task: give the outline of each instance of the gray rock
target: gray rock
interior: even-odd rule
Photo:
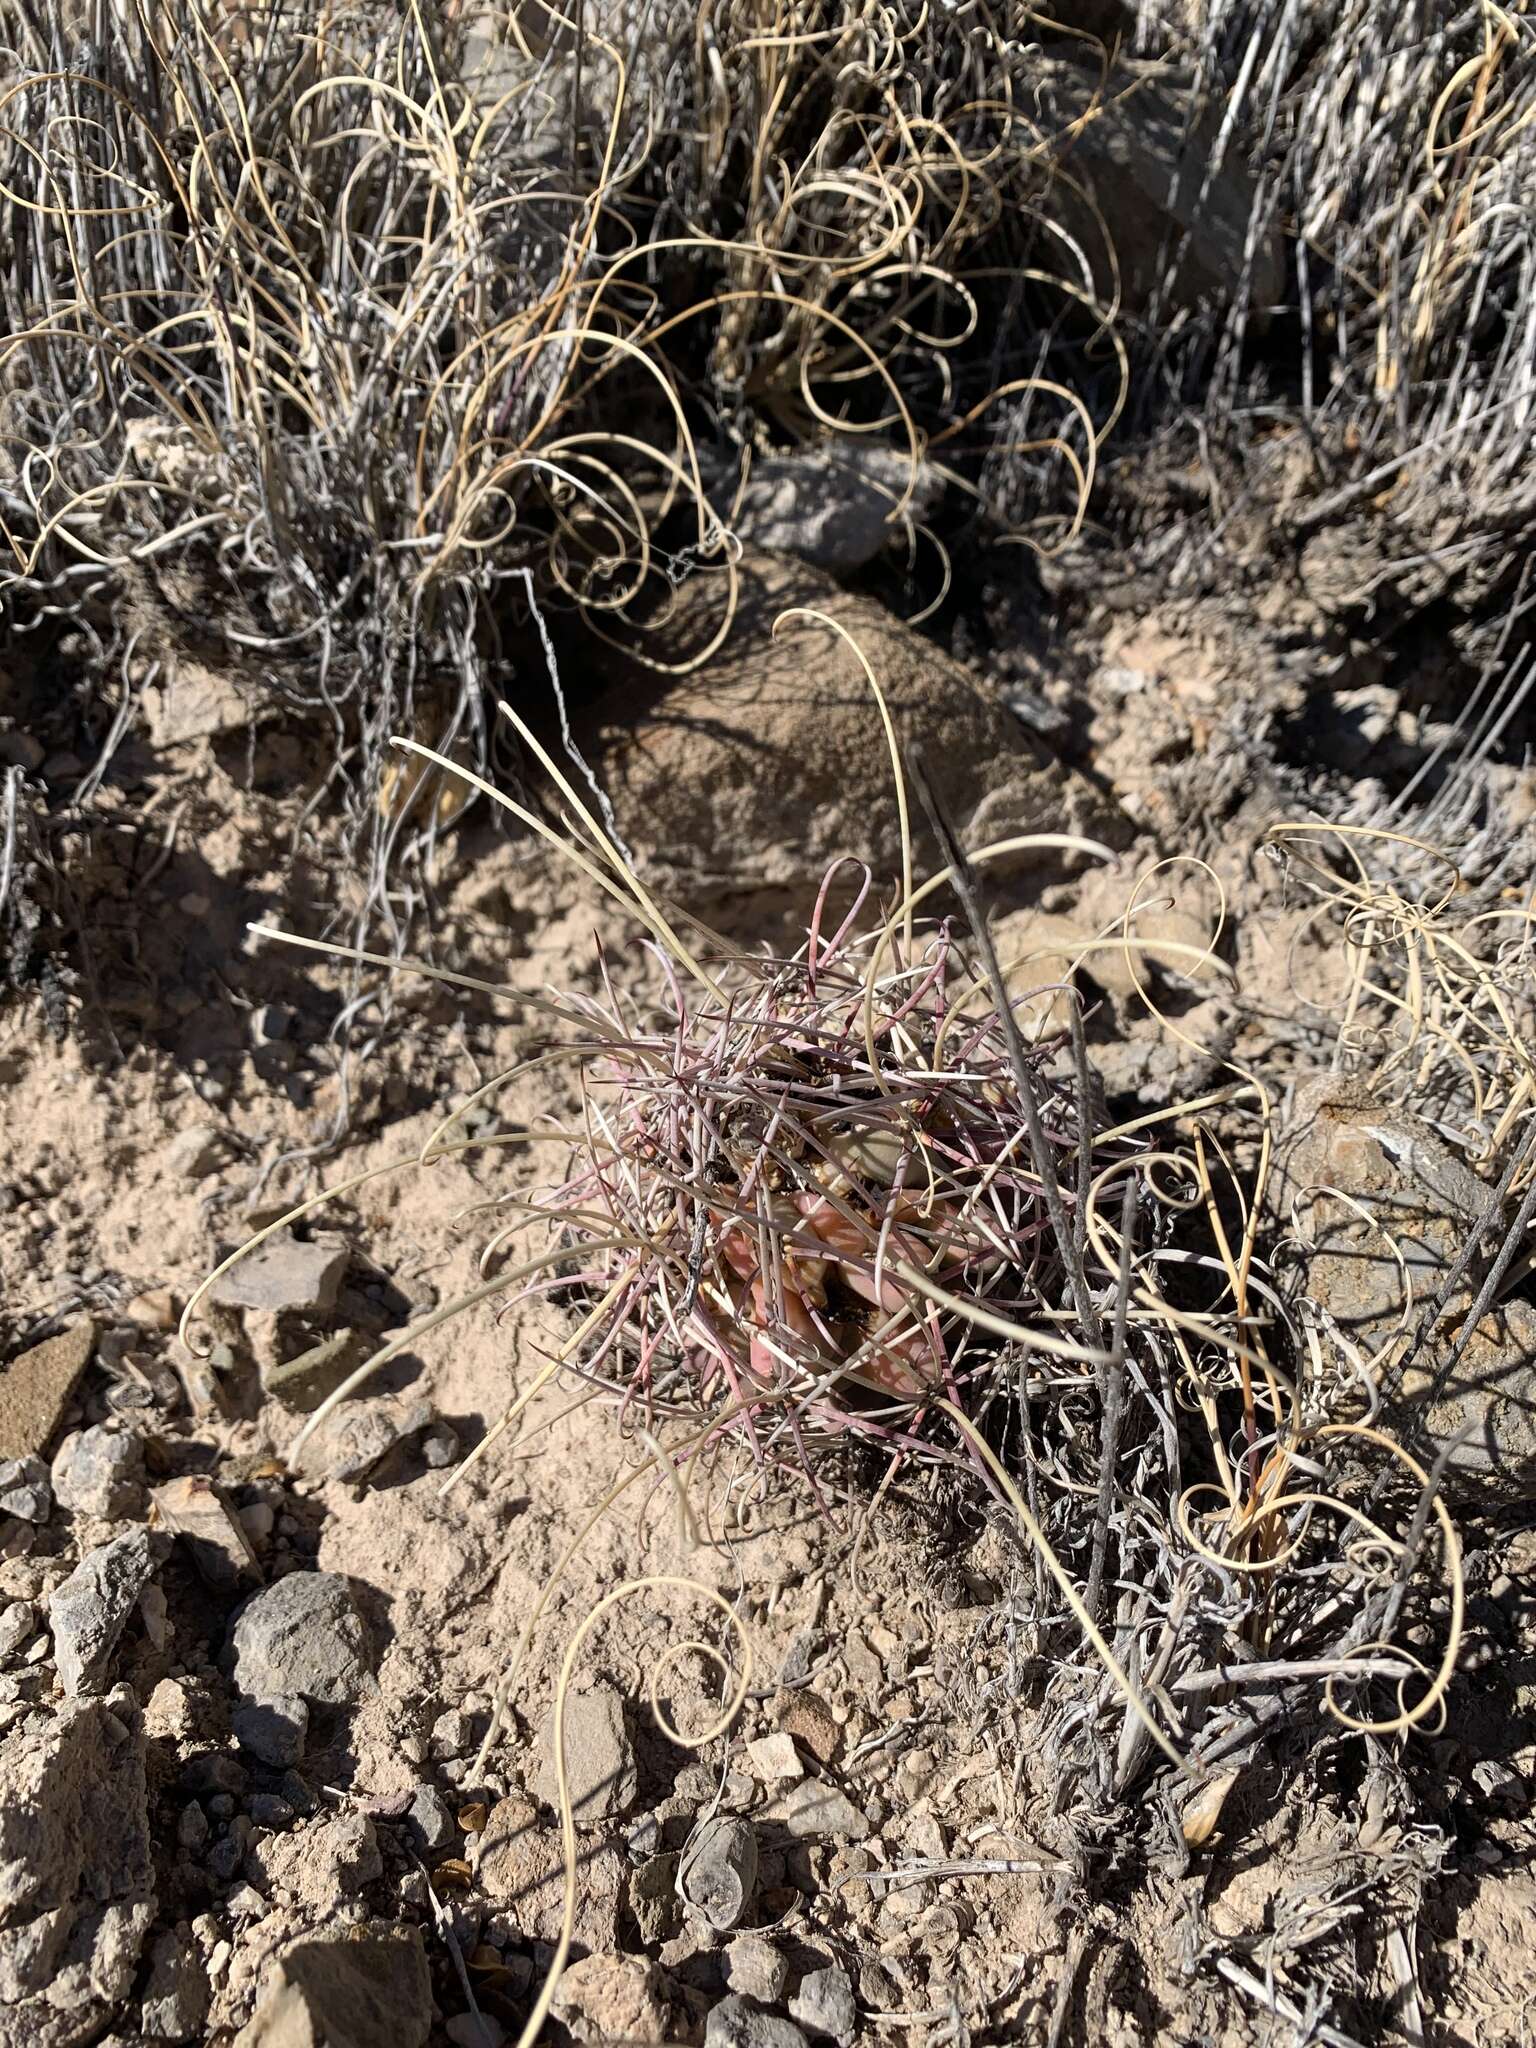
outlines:
[[[792,555],[834,575],[852,574],[876,558],[891,541],[906,537],[906,521],[893,519],[898,503],[907,498],[907,518],[920,521],[930,513],[944,486],[936,473],[919,464],[911,497],[912,468],[902,451],[871,441],[801,454],[765,457],[753,464],[735,519],[735,530],[744,541],[773,552]]]
[[[309,1708],[305,1699],[297,1694],[247,1700],[235,1709],[232,1719],[232,1730],[239,1747],[260,1762],[274,1769],[285,1769],[303,1760],[309,1722]]]
[[[53,1493],[60,1506],[104,1521],[140,1514],[145,1504],[143,1443],[134,1433],[102,1424],[71,1435],[60,1448],[52,1468]]]
[[[76,1920],[67,1945],[46,1992],[49,2004],[68,2012],[86,2003],[115,2005],[126,1996],[136,1972],[139,1956],[155,1916],[155,1902],[151,1897],[87,1907]]]
[[[820,1781],[805,1779],[788,1787],[766,1811],[766,1816],[784,1826],[789,1833],[799,1838],[823,1837],[855,1841],[864,1839],[871,1831],[865,1815],[837,1788]]]
[[[210,1986],[189,1926],[184,1922],[159,1937],[152,1947],[150,1974],[143,1993],[140,2026],[145,2040],[183,2042],[201,2038],[210,2003]]]
[[[41,1524],[47,1521],[53,1503],[48,1470],[41,1460],[33,1457],[0,1461],[0,1516],[13,1516],[33,1524]]]
[[[460,1452],[460,1439],[450,1425],[439,1419],[424,1432],[420,1447],[422,1458],[428,1469],[445,1469],[458,1459]]]
[[[136,1529],[89,1553],[49,1599],[49,1614],[60,1681],[69,1696],[102,1689],[111,1655],[122,1631],[158,1565],[164,1540],[143,1529]]]
[[[758,1864],[757,1838],[749,1821],[717,1815],[696,1828],[682,1852],[678,1872],[678,1889],[686,1905],[719,1934],[739,1926],[756,1888]]]
[[[223,1274],[210,1291],[210,1300],[224,1307],[259,1310],[323,1313],[333,1309],[349,1257],[344,1248],[300,1242],[288,1232],[278,1232]]]
[[[508,2037],[504,2028],[489,2014],[482,2012],[478,2014],[466,2013],[454,2016],[445,2022],[445,2031],[454,2048],[502,2048]]]
[[[235,1681],[242,1692],[256,1699],[298,1694],[312,1704],[353,1705],[376,1690],[366,1627],[354,1604],[346,1579],[330,1573],[297,1572],[260,1591],[241,1609],[232,1633]]]
[[[92,2038],[106,2025],[112,2003],[125,1996],[154,1913],[142,1724],[130,1724],[101,1702],[67,1705],[43,1726],[15,1734],[0,1747],[0,2005],[0,2027],[16,2042],[55,2042],[60,2012],[78,2029],[69,2040]]]
[[[183,1806],[177,1822],[177,1839],[179,1846],[193,1854],[201,1850],[207,1842],[210,1830],[208,1818],[199,1804],[194,1801]]]
[[[479,1740],[474,1717],[462,1709],[448,1709],[437,1717],[431,1730],[430,1753],[436,1761],[449,1761],[465,1755]]]
[[[208,1127],[191,1127],[178,1132],[163,1146],[160,1157],[168,1170],[179,1177],[194,1182],[202,1180],[215,1171],[224,1155],[224,1140],[218,1131]]]
[[[587,1693],[570,1695],[564,1704],[563,1735],[568,1787],[577,1824],[585,1826],[628,1811],[636,1797],[638,1781],[634,1753],[627,1734],[622,1698],[612,1688],[599,1688]],[[555,1766],[555,1731],[553,1714],[546,1722],[540,1738],[541,1764],[536,1790],[538,1796],[547,1806],[559,1803]]]
[[[670,1939],[677,1930],[680,1916],[677,1895],[677,1875],[680,1859],[677,1853],[666,1853],[650,1858],[635,1871],[630,1884],[629,1903],[643,1946],[652,1947]]]
[[[386,2041],[394,2048],[424,2048],[431,2027],[433,2007],[427,1961],[418,1929],[373,1923],[354,1939],[308,1939],[285,1949],[268,1972],[256,2012],[235,2039],[235,2048],[351,2048],[374,2048]]]
[[[731,1994],[715,2005],[708,2015],[703,2048],[807,2048],[804,2033],[789,2020],[763,2010],[738,1994]]]
[[[835,1964],[807,1973],[790,2003],[790,2011],[794,2018],[813,2034],[827,2035],[839,2040],[851,2039],[856,2027],[856,2010],[853,1986],[846,1970]]]
[[[416,1788],[403,1822],[407,1834],[418,1853],[429,1855],[441,1851],[456,1839],[457,1833],[455,1815],[441,1795],[433,1786],[422,1784]]]
[[[244,1816],[236,1816],[230,1823],[228,1832],[207,1852],[203,1862],[208,1873],[217,1883],[232,1883],[241,1872],[252,1837],[251,1822]]]
[[[427,1400],[404,1402],[387,1395],[349,1402],[306,1444],[301,1465],[307,1476],[350,1482],[362,1480],[395,1449],[431,1423],[433,1410]]]
[[[276,1794],[262,1792],[253,1794],[247,1800],[247,1810],[253,1825],[268,1831],[279,1830],[286,1827],[294,1818],[294,1809],[287,1801]]]
[[[39,1617],[34,1606],[29,1601],[19,1600],[8,1603],[0,1612],[0,1665],[2,1665],[33,1638],[38,1628]]]
[[[736,1936],[726,1948],[724,1956],[724,1980],[728,1989],[765,2005],[775,2004],[781,1999],[787,1982],[788,1968],[786,1958],[774,1944],[760,1933],[747,1932]]]

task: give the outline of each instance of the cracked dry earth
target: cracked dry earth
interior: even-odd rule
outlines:
[[[491,2048],[516,2038],[559,1931],[563,1870],[547,1733],[564,1646],[601,1596],[640,1575],[691,1577],[734,1604],[752,1660],[746,1704],[726,1734],[694,1743],[719,1710],[719,1673],[693,1649],[700,1603],[661,1591],[624,1598],[585,1640],[566,1721],[579,1857],[574,1949],[546,2031],[549,2041],[797,2048],[807,2043],[1242,2043],[1402,2039],[1397,1949],[1408,1942],[1429,2041],[1523,2043],[1536,2027],[1531,1805],[1535,1537],[1518,1505],[1468,1536],[1472,1647],[1446,1730],[1418,1744],[1427,1793],[1409,1827],[1348,1760],[1259,1752],[1207,1850],[1184,1852],[1151,1796],[1098,1831],[1067,1826],[1039,1729],[1033,1642],[1010,1614],[1020,1555],[995,1514],[905,1481],[886,1490],[857,1458],[832,1475],[825,1514],[794,1485],[758,1494],[749,1468],[722,1454],[683,1513],[603,1407],[563,1379],[446,1494],[444,1485],[553,1346],[558,1308],[486,1302],[406,1348],[291,1462],[303,1417],[367,1350],[477,1282],[484,1207],[523,1178],[555,1177],[559,1148],[538,1136],[372,1177],[215,1283],[188,1351],[174,1335],[180,1309],[220,1257],[305,1190],[413,1157],[451,1104],[540,1043],[518,1006],[408,983],[387,1034],[349,1070],[351,1136],[307,1184],[291,1160],[341,1107],[329,1033],[344,983],[328,963],[246,940],[252,916],[319,930],[339,887],[322,820],[291,862],[299,741],[278,723],[232,746],[226,734],[125,744],[100,803],[90,915],[102,1012],[60,1041],[14,1010],[0,1040],[8,1142],[0,1196],[6,1339],[0,1396],[0,2034],[4,2048],[203,2041],[249,2048]],[[794,890],[845,843],[889,856],[872,803],[841,810],[797,754],[803,670],[756,699],[750,786],[727,798],[731,684],[626,755],[599,719],[591,731],[641,862],[679,851],[664,811],[667,782],[697,774],[684,875],[739,937],[798,915]],[[614,908],[471,814],[441,850],[438,957],[516,990],[595,986],[595,933],[621,975],[637,956]],[[1054,810],[1122,848],[1128,874],[1157,852],[1103,787],[1060,768],[992,713],[950,756],[993,828]],[[1237,1021],[1186,1010],[1191,1037],[1230,1035],[1300,1076],[1307,1046],[1273,1031],[1296,921],[1248,859],[1258,825],[1239,815],[1225,846],[1240,977],[1264,993]],[[1111,1099],[1146,1103],[1187,1082],[1199,1061],[1139,1022],[1105,966],[1099,1060]],[[1003,913],[1040,943],[1100,914],[1093,879],[1062,867],[1010,877]],[[479,1113],[476,1136],[512,1135],[572,1106],[568,1069],[532,1067]],[[551,1571],[602,1499],[635,1479],[589,1530],[533,1632],[504,1727],[477,1769],[495,1688]],[[1416,1886],[1407,1921],[1377,1917],[1400,1874]],[[877,728],[847,775],[880,772]]]

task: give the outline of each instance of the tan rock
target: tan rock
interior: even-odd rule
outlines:
[[[569,1965],[563,1973],[552,2002],[552,2017],[564,2025],[576,2043],[597,2045],[615,2042],[658,2043],[668,2039],[669,2011],[660,1994],[660,1981],[654,1966],[635,1956],[593,1955]]]
[[[492,1808],[477,1844],[476,1875],[485,1897],[508,1913],[525,1939],[554,1943],[559,1937],[563,1911],[564,1865],[559,1829],[544,1826],[532,1801],[511,1796]],[[626,1865],[617,1851],[590,1837],[579,1840],[573,1942],[583,1952],[601,1952],[614,1948]]]
[[[0,1460],[40,1455],[56,1433],[77,1383],[93,1353],[96,1333],[92,1322],[83,1321],[26,1351],[0,1370]]]
[[[696,903],[702,888],[814,887],[835,859],[848,854],[869,862],[879,888],[900,874],[900,843],[891,756],[878,709],[855,653],[827,626],[799,616],[774,623],[799,606],[818,610],[845,627],[869,662],[886,698],[899,741],[921,752],[937,790],[972,842],[1032,831],[1073,832],[1123,845],[1128,829],[1112,803],[1044,750],[970,674],[884,609],[803,564],[748,552],[742,564],[740,608],[729,638],[695,673],[663,678],[618,658],[616,683],[600,708],[593,766],[612,798],[620,828],[644,870]],[[681,627],[664,650],[674,660],[705,644],[720,618],[719,583],[695,579]],[[1019,864],[1060,872],[1062,856],[1019,856]]]

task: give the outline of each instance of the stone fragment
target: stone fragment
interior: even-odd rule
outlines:
[[[569,1695],[565,1702],[562,1730],[568,1787],[578,1827],[627,1812],[634,1802],[638,1783],[634,1753],[626,1730],[623,1701],[612,1688],[599,1688],[587,1693]],[[559,1805],[555,1766],[555,1723],[553,1714],[547,1719],[540,1737],[541,1762],[536,1794],[546,1805]]]
[[[376,1690],[366,1626],[354,1603],[346,1578],[331,1573],[295,1572],[256,1594],[241,1609],[232,1633],[235,1681],[242,1692],[256,1699],[298,1694],[313,1704],[354,1705]]]
[[[397,1447],[431,1424],[433,1410],[427,1400],[403,1401],[387,1395],[348,1402],[306,1443],[300,1467],[307,1476],[349,1482],[361,1481]]]
[[[728,1989],[764,2005],[776,2004],[782,1996],[788,1979],[788,1967],[785,1955],[769,1940],[759,1933],[747,1932],[737,1935],[726,1948],[724,1958],[724,1979]]]
[[[221,1133],[209,1127],[191,1127],[178,1132],[164,1144],[160,1156],[167,1169],[177,1177],[195,1182],[203,1179],[215,1171],[224,1156],[225,1144]]]
[[[47,1521],[52,1505],[52,1494],[48,1469],[39,1458],[28,1457],[0,1461],[0,1517],[13,1516],[33,1524],[41,1524]]]
[[[301,1242],[287,1232],[278,1232],[236,1263],[211,1286],[209,1299],[224,1307],[274,1312],[286,1310],[320,1315],[333,1309],[349,1257],[345,1248]]]
[[[553,1943],[558,1938],[563,1910],[564,1864],[559,1829],[543,1826],[531,1801],[510,1796],[493,1807],[476,1845],[476,1873],[480,1889],[489,1900],[504,1909],[526,1939]],[[591,1837],[579,1843],[574,1938],[581,1952],[611,1952],[617,1945],[619,1912],[626,1867],[617,1850]]]
[[[252,1847],[247,1869],[268,1890],[283,1887],[308,1907],[320,1912],[332,1912],[382,1875],[382,1858],[375,1829],[366,1815],[352,1811],[306,1825],[292,1833],[268,1837]]]
[[[32,1602],[21,1600],[7,1603],[0,1611],[0,1667],[33,1639],[38,1629],[39,1616]]]
[[[806,454],[766,456],[754,463],[734,512],[734,531],[750,546],[789,555],[835,576],[852,575],[875,559],[891,541],[904,538],[907,518],[923,520],[943,490],[940,478],[920,464],[915,477],[907,454],[881,442],[846,442]],[[898,505],[904,502],[906,518],[892,519]]]
[[[154,1912],[142,1727],[95,1701],[68,1705],[41,1727],[31,1725],[0,1745],[0,2042],[53,2045],[96,2038],[128,1989]]]
[[[254,2015],[235,2038],[235,2048],[380,2048],[424,2048],[433,2022],[430,1975],[419,1929],[380,1922],[366,1926],[353,1937],[303,1939],[283,1951],[269,1970]]]
[[[808,2048],[800,2028],[787,2019],[763,2010],[738,1994],[731,1994],[715,2005],[707,2017],[703,2048]]]
[[[59,1505],[75,1513],[85,1514],[100,1520],[114,1520],[139,1514],[145,1505],[143,1442],[133,1433],[103,1423],[67,1436],[54,1460],[52,1470],[53,1493]]]
[[[790,2003],[791,2015],[811,2034],[830,2036],[838,2040],[852,2039],[856,2025],[856,2008],[853,1987],[847,1971],[836,1964],[806,1973]]]
[[[702,1822],[694,1831],[680,1856],[677,1885],[685,1904],[719,1934],[740,1925],[756,1887],[758,1864],[757,1838],[750,1821],[718,1815]]]
[[[214,1590],[228,1592],[244,1581],[260,1581],[262,1571],[241,1523],[231,1513],[219,1490],[206,1476],[191,1473],[153,1489],[151,1499],[164,1526],[182,1543],[201,1579]]]
[[[93,1353],[96,1339],[95,1324],[85,1320],[28,1350],[0,1369],[0,1459],[25,1458],[42,1454],[58,1428],[78,1381]]]
[[[766,1811],[765,1817],[782,1825],[797,1838],[826,1838],[856,1841],[866,1838],[871,1831],[867,1818],[838,1788],[820,1781],[805,1779],[787,1788]]]
[[[798,1779],[804,1775],[804,1766],[791,1735],[782,1730],[749,1742],[746,1746],[747,1761],[754,1776],[767,1781]]]
[[[108,1663],[122,1631],[158,1565],[162,1541],[143,1529],[135,1529],[90,1552],[49,1598],[49,1615],[60,1682],[69,1696],[103,1689]]]
[[[430,1784],[417,1785],[402,1823],[413,1845],[420,1854],[435,1855],[457,1839],[455,1816],[439,1792]]]
[[[309,1720],[309,1706],[302,1695],[281,1695],[248,1700],[235,1708],[232,1718],[232,1729],[239,1747],[263,1765],[280,1770],[295,1766],[304,1756]]]
[[[185,2042],[201,2039],[210,2001],[210,1987],[189,1926],[184,1922],[160,1936],[152,1947],[150,1974],[143,1993],[140,2026],[146,2041]]]
[[[550,2012],[581,2048],[606,2048],[613,2042],[641,2044],[664,2042],[669,2035],[669,2015],[656,1968],[641,1958],[622,1955],[594,1955],[570,1964],[561,1976]]]
[[[679,1902],[677,1896],[677,1876],[680,1860],[679,1853],[670,1852],[651,1857],[635,1870],[630,1887],[630,1906],[643,1946],[659,1946],[676,1934],[680,1918]]]

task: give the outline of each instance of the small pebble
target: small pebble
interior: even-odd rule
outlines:
[[[449,2019],[445,2025],[445,2031],[454,2048],[502,2048],[507,2038],[506,2030],[490,2015],[464,2013]]]
[[[28,1601],[15,1601],[0,1609],[0,1663],[9,1658],[31,1639],[38,1626],[37,1610]]]
[[[194,1801],[183,1807],[177,1821],[177,1837],[179,1845],[192,1853],[200,1850],[207,1841],[209,1833],[209,1821],[201,1806]]]
[[[788,1963],[778,1948],[761,1934],[749,1932],[736,1935],[724,1952],[724,1980],[728,1989],[765,2005],[773,2005],[781,1999],[788,1977]]]
[[[856,2010],[853,1988],[846,1970],[835,1964],[806,1974],[790,2003],[792,2016],[814,2034],[827,2035],[840,2040],[852,2038],[856,2023]]]

